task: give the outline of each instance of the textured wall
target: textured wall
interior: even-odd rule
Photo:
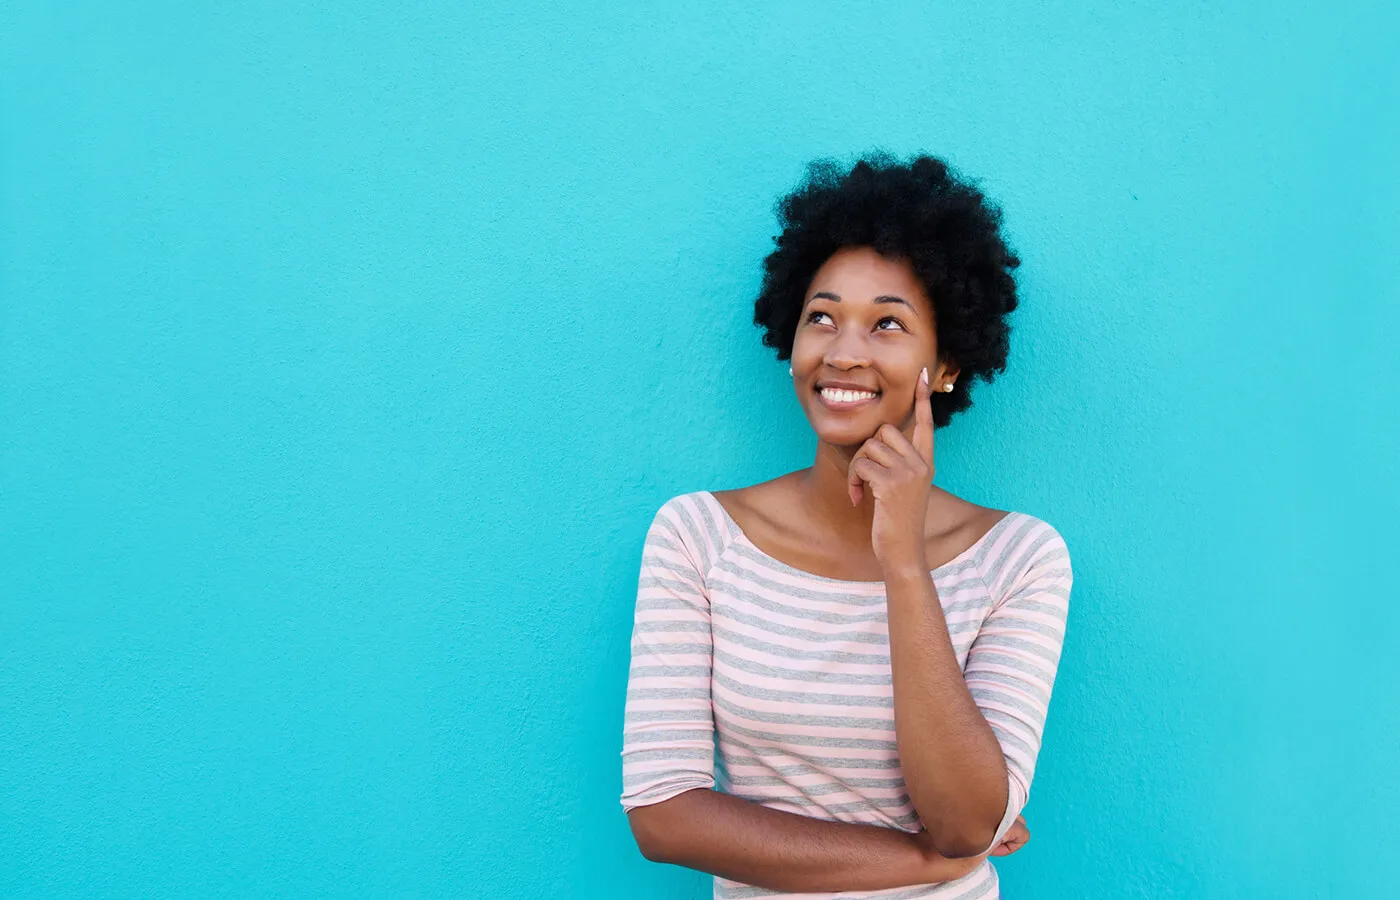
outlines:
[[[1400,207],[1394,17],[1383,4],[1009,4],[971,18],[967,4],[784,5],[726,0],[689,13],[586,3],[13,4],[0,18],[0,896],[45,898],[166,896],[702,897],[707,878],[640,859],[616,801],[628,631],[643,532],[657,505],[678,492],[753,483],[809,463],[813,443],[784,374],[748,321],[775,200],[812,157],[879,147],[942,153],[1001,201],[1024,265],[1011,368],[938,438],[940,483],[972,500],[1046,517],[1069,541],[1077,575],[1068,640],[1028,814],[1033,843],[999,867],[1010,898],[1381,896],[1394,878],[1400,725],[1396,549]]]

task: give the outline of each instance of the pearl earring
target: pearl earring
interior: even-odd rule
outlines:
[[[954,389],[954,385],[951,383],[946,383],[943,388],[944,392],[949,392]]]

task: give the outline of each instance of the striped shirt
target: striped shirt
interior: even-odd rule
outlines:
[[[775,809],[825,819],[918,831],[922,825],[904,785],[896,749],[884,583],[836,580],[796,569],[758,550],[710,491],[699,491],[670,498],[656,513],[644,541],[632,639],[622,755],[623,809],[658,803],[691,789],[718,789]],[[1009,512],[970,548],[931,572],[965,683],[1000,744],[1009,774],[1008,804],[992,845],[998,843],[1025,807],[1062,647],[1072,576],[1067,546],[1055,528],[1028,513]],[[995,868],[986,859],[974,872],[952,882],[875,891],[808,894],[781,893],[715,876],[715,898],[788,897],[970,900],[999,897]]]

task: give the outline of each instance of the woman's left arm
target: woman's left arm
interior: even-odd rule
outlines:
[[[894,568],[886,577],[897,746],[910,798],[943,856],[958,857],[982,853],[1000,841],[1026,803],[1062,645],[1072,577],[1067,549],[1059,535],[1047,525],[1022,532],[1020,541],[1008,550],[1021,573],[1009,577],[1005,596],[986,618],[968,654],[966,667],[960,669],[935,587],[928,569]]]
[[[897,749],[910,799],[942,856],[958,859],[983,853],[1001,841],[1026,802],[1062,646],[1072,578],[1068,551],[1060,535],[1045,522],[1019,529],[1000,551],[1001,565],[988,586],[997,600],[960,668],[924,551],[924,526],[934,464],[934,434],[926,372],[916,387],[913,436],[887,424],[862,446],[849,467],[851,501],[857,505],[868,487],[874,495],[873,546],[885,574]]]

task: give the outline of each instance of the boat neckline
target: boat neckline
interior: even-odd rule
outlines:
[[[757,546],[747,535],[710,490],[705,490],[700,492],[708,497],[724,518],[739,540],[775,567],[791,575],[811,580],[849,588],[870,589],[884,589],[886,581],[858,581],[833,578],[802,570],[772,556]],[[1007,511],[976,541],[948,562],[929,570],[931,575],[953,568],[972,555],[1005,526],[1008,521],[1019,514],[1014,511]]]

